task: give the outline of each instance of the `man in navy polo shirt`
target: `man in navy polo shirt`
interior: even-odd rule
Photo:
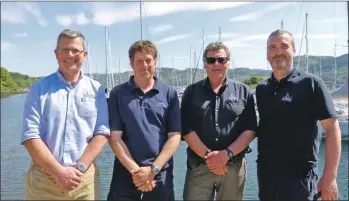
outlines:
[[[134,71],[134,76],[130,77],[129,81],[113,88],[110,94],[108,105],[109,105],[109,119],[111,131],[111,138],[109,142],[112,149],[116,156],[115,158],[113,175],[108,196],[108,200],[160,200],[164,201],[174,200],[173,179],[173,155],[179,146],[181,138],[180,132],[181,128],[179,101],[176,90],[168,85],[161,82],[154,76],[157,54],[157,50],[154,44],[150,41],[137,41],[130,47],[129,52],[130,64]]]
[[[321,193],[323,200],[336,200],[338,196],[338,190],[336,180],[341,148],[340,131],[334,104],[323,81],[319,77],[293,68],[293,61],[295,54],[295,46],[292,34],[284,30],[276,30],[270,34],[267,43],[267,57],[272,67],[273,72],[270,78],[260,83],[256,89],[256,96],[260,120],[257,132],[258,142],[258,155],[257,164],[260,200],[312,200]],[[317,123],[318,119],[326,132],[326,155],[323,175],[318,182],[317,165],[319,148],[322,136],[318,130]]]

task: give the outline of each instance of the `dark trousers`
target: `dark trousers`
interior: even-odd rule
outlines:
[[[150,200],[155,201],[159,200],[164,201],[174,201],[173,178],[173,168],[171,167],[162,170],[159,174],[155,176],[156,185],[154,189],[150,192],[145,192],[143,193],[137,189],[133,182],[131,173],[130,173],[119,163],[114,165],[114,169],[111,183],[110,188],[108,195],[107,200],[120,200],[124,201],[133,200]]]
[[[315,195],[317,194],[317,187],[318,177],[316,168],[311,168],[311,169],[299,174],[299,173],[295,174],[291,171],[280,172],[257,168],[258,177],[259,193],[259,199],[262,201],[285,200],[296,200],[300,201],[305,200],[313,200]]]

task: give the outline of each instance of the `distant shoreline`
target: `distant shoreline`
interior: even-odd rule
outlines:
[[[20,94],[24,94],[28,92],[28,90],[20,90],[22,91],[10,92],[1,92],[0,94],[0,98],[5,98],[9,97],[13,95]]]

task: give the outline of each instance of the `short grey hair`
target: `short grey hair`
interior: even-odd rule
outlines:
[[[219,41],[215,42],[213,42],[207,45],[207,46],[204,51],[203,56],[203,61],[204,61],[207,55],[208,51],[218,51],[222,49],[225,50],[226,54],[228,60],[230,60],[230,52],[227,46],[221,42]]]
[[[269,35],[267,42],[268,43],[270,38],[273,36],[279,36],[285,34],[286,34],[290,35],[292,39],[291,43],[293,48],[295,48],[295,44],[293,36],[289,31],[281,29],[278,29],[274,31]]]
[[[59,46],[59,42],[61,38],[65,37],[73,39],[76,38],[81,38],[83,43],[83,50],[85,50],[85,38],[82,33],[81,33],[78,31],[70,29],[66,29],[64,30],[60,33],[58,37],[57,42],[56,48],[60,48],[57,46]]]

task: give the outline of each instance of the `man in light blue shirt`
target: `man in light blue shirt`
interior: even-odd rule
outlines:
[[[57,42],[55,53],[59,65],[58,71],[33,84],[28,93],[24,109],[23,129],[21,142],[28,151],[33,161],[24,181],[26,186],[25,199],[46,199],[50,200],[57,199],[74,199],[95,200],[100,198],[99,172],[94,162],[106,143],[110,134],[108,122],[108,110],[103,87],[99,83],[84,75],[81,70],[82,64],[87,54],[84,44],[84,37],[80,32],[67,29],[60,33]]]

